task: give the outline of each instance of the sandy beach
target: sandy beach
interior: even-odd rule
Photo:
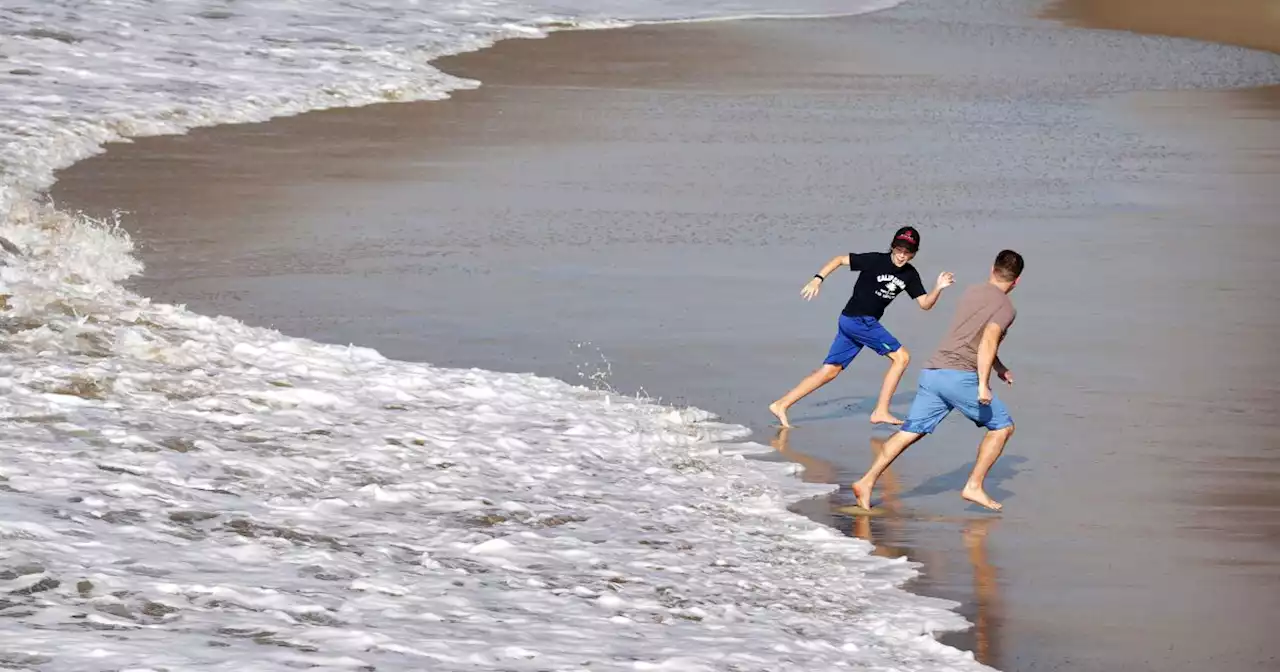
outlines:
[[[1280,4],[1274,0],[1218,0],[1214,2],[1200,2],[1196,0],[1055,0],[1042,15],[1083,27],[1121,30],[1235,44],[1251,48],[1280,52]]]
[[[796,504],[798,511],[877,544],[877,553],[924,563],[912,590],[956,600],[975,628],[943,639],[1000,670],[1270,670],[1280,654],[1270,631],[1280,590],[1278,359],[1269,338],[1280,325],[1280,300],[1267,288],[1280,251],[1273,213],[1280,211],[1280,107],[1275,88],[1247,88],[1280,81],[1280,59],[1262,52],[1074,27],[1132,28],[1183,36],[1141,17],[1180,15],[1183,27],[1201,24],[1190,3],[1127,2],[1115,19],[1094,3],[920,1],[859,18],[652,26],[519,40],[440,62],[445,71],[484,82],[445,101],[335,110],[119,144],[62,172],[51,196],[62,206],[101,215],[120,209],[148,268],[134,286],[149,297],[319,340],[373,346],[388,356],[449,366],[532,372],[698,406],[757,430],[757,440],[806,467],[805,479],[843,485],[835,497]],[[1029,260],[1006,357],[1019,383],[1001,391],[1020,427],[988,486],[1008,507],[999,517],[964,506],[957,496],[980,434],[957,418],[898,460],[877,496],[898,513],[872,519],[844,515],[849,485],[887,433],[865,422],[885,363],[863,354],[843,376],[793,409],[794,431],[776,433],[765,406],[821,361],[852,279],[840,278],[809,304],[799,288],[832,254],[885,247],[890,231],[907,220],[924,232],[918,266],[929,284],[941,269],[955,271],[959,285],[980,281],[996,251],[1012,246]],[[945,327],[955,292],[931,313],[895,304],[884,319],[923,361]],[[1200,37],[1264,47],[1250,13],[1269,4],[1245,2]],[[906,412],[918,368],[903,379],[893,410]]]

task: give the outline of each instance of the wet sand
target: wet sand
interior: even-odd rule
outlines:
[[[1279,255],[1280,114],[1269,89],[1226,90],[1263,79],[1280,61],[1255,53],[1067,28],[1035,19],[1037,3],[921,1],[871,16],[819,21],[762,21],[560,34],[446,60],[442,68],[486,83],[448,101],[340,110],[119,145],[62,173],[54,199],[96,213],[122,207],[149,269],[136,285],[148,296],[330,342],[358,342],[398,358],[545,374],[696,405],[757,429],[760,441],[808,467],[805,479],[847,485],[839,495],[796,508],[878,545],[877,552],[923,562],[918,591],[955,599],[976,628],[944,639],[1002,670],[1274,670],[1277,652],[1270,633],[1280,589],[1276,357],[1269,339],[1280,325],[1280,300],[1267,288]],[[922,275],[952,269],[961,285],[980,280],[997,249],[1014,246],[1028,256],[1028,275],[1014,296],[1021,315],[1002,356],[1018,374],[1017,386],[1001,390],[1020,427],[988,484],[1007,509],[998,517],[964,506],[957,496],[980,434],[957,418],[898,460],[877,497],[902,513],[870,519],[843,515],[848,487],[887,433],[865,423],[885,363],[863,355],[836,381],[792,409],[797,429],[775,436],[765,406],[821,361],[852,278],[836,280],[811,304],[798,298],[802,283],[832,254],[880,247],[904,219],[923,229]],[[922,361],[945,327],[955,292],[932,314],[896,304],[885,320]],[[905,376],[894,410],[905,413],[918,369]]]

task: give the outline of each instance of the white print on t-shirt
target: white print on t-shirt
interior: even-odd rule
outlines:
[[[883,274],[877,277],[877,281],[885,283],[883,288],[876,290],[875,294],[882,298],[892,300],[898,292],[905,288],[905,282],[896,276],[889,274]]]

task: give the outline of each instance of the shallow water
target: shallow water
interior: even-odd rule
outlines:
[[[97,220],[31,200],[58,168],[96,151],[104,141],[326,107],[392,99],[431,98],[474,83],[441,74],[426,59],[573,22],[709,17],[763,9],[749,4],[615,4],[585,14],[572,8],[458,4],[428,13],[414,5],[324,2],[235,5],[70,2],[10,6],[0,17],[0,56],[8,67],[0,76],[0,232],[16,251],[0,259],[5,361],[0,417],[1,450],[0,664],[54,670],[199,667],[218,669],[354,668],[543,669],[588,664],[600,669],[803,669],[890,665],[912,669],[979,669],[968,655],[936,643],[932,633],[965,625],[948,603],[897,589],[913,572],[910,563],[869,556],[868,547],[785,511],[786,502],[825,491],[787,479],[789,468],[746,461],[745,427],[720,423],[703,411],[671,407],[545,378],[396,361],[367,348],[325,345],[155,302],[124,287],[142,266],[116,216],[144,231],[155,221],[100,179],[94,185],[110,194]],[[222,269],[244,279],[278,267],[268,237],[260,235],[246,265]],[[181,253],[168,261],[194,269],[197,259]],[[243,231],[266,233],[251,219]]]
[[[593,381],[714,410],[771,438],[765,407],[825,353],[843,291],[804,304],[798,289],[823,260],[850,249],[874,249],[904,217],[924,228],[923,276],[953,269],[962,284],[980,279],[993,252],[1008,245],[1026,253],[1030,270],[1015,295],[1021,317],[1006,349],[1019,383],[1005,394],[1020,431],[988,485],[1009,506],[999,519],[964,508],[956,496],[979,436],[957,419],[895,464],[897,496],[915,517],[854,522],[819,501],[796,506],[810,516],[926,564],[916,589],[960,600],[974,630],[948,639],[1001,669],[1187,669],[1228,660],[1233,669],[1267,669],[1273,653],[1263,624],[1275,589],[1273,498],[1267,497],[1274,359],[1264,341],[1276,314],[1261,288],[1275,248],[1267,245],[1275,171],[1264,140],[1275,137],[1275,115],[1260,94],[1178,90],[1275,81],[1277,57],[1217,45],[1064,29],[1013,11],[1018,3],[917,4],[843,22],[763,23],[560,36],[544,43],[522,43],[441,65],[490,84],[445,103],[323,115],[175,140],[85,165],[81,174],[141,199],[155,247],[145,291],[336,342],[372,343],[399,356]],[[832,385],[796,407],[788,449],[828,464],[820,483],[847,483],[865,468],[872,431],[863,422],[884,363],[863,358]],[[138,185],[138,157],[158,164],[172,186],[218,184],[246,190],[263,209],[248,219],[235,203],[161,199]],[[946,297],[939,313],[894,306],[885,320],[923,358],[946,324]],[[1258,242],[1225,258],[1204,253],[1236,234]],[[180,172],[187,151],[211,153],[212,169]],[[252,166],[261,179],[227,180],[218,165]],[[1221,334],[1233,345],[1206,357],[1187,356]],[[1208,622],[1178,616],[1192,608],[1236,615]],[[1082,514],[1081,499],[1105,503],[1105,515]],[[915,375],[907,375],[896,408],[904,412]],[[1187,304],[1213,319],[1186,321]],[[1245,291],[1249,303],[1216,299]],[[594,49],[610,58],[582,61]]]

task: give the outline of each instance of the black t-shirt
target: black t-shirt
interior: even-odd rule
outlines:
[[[843,311],[844,316],[869,316],[879,319],[887,307],[903,289],[914,299],[926,293],[918,272],[909,262],[900,267],[894,265],[889,252],[849,253],[850,269],[859,273],[852,294]]]

